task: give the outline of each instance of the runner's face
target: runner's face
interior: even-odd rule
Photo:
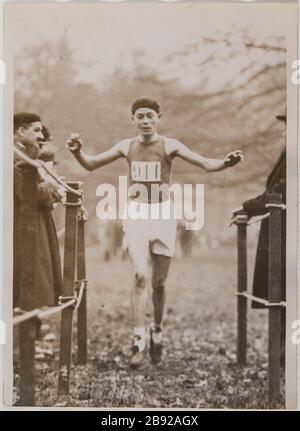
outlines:
[[[132,117],[133,122],[137,128],[138,132],[143,136],[147,137],[152,135],[157,132],[161,114],[152,109],[148,108],[142,108],[137,109]]]

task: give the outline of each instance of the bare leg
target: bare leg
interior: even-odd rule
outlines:
[[[152,294],[152,298],[154,310],[154,321],[157,326],[161,326],[163,319],[163,315],[165,303],[166,294],[165,289],[165,285],[171,260],[171,258],[166,256],[157,254],[151,253],[152,265],[152,287],[153,289]]]
[[[146,275],[141,272],[135,271],[135,279],[134,284],[131,291],[131,302],[133,315],[134,327],[134,333],[132,351],[132,356],[130,362],[130,366],[133,368],[139,367],[143,362],[143,352],[145,348],[146,343],[145,324],[145,308],[147,296],[146,285]]]
[[[135,273],[135,279],[134,284],[131,290],[131,301],[133,316],[134,327],[143,327],[145,324],[144,319],[145,321],[145,309],[147,296],[146,285],[146,275],[139,273]]]
[[[133,318],[134,330],[135,334],[140,335],[144,332],[145,320],[145,311],[147,296],[146,283],[147,285],[147,273],[148,261],[149,247],[146,241],[143,243],[135,241],[131,241],[129,245],[129,252],[134,269],[134,280],[133,285],[130,292],[131,298],[131,302]]]
[[[148,248],[146,243],[144,248],[137,249],[134,245],[129,249],[134,268],[134,282],[131,291],[131,301],[133,317],[134,331],[133,337],[132,356],[130,362],[130,366],[134,368],[139,367],[143,362],[143,353],[146,345],[145,322],[145,310],[147,295],[146,285],[147,283],[147,268]]]

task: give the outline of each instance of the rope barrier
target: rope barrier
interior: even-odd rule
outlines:
[[[41,310],[37,309],[35,309],[28,312],[23,311],[19,310],[22,314],[13,318],[13,326],[15,326],[26,321],[37,317]]]
[[[284,204],[266,204],[266,206],[265,204],[266,208],[271,207],[278,208],[282,208],[280,209],[284,210],[286,209],[286,205]]]
[[[266,306],[267,307],[286,307],[286,302],[284,301],[279,302],[281,303],[272,303],[267,300],[265,300],[261,298],[259,298],[249,293],[244,291],[245,292],[235,292],[235,295],[240,296],[247,297],[245,298],[250,299],[255,302],[260,303]]]
[[[70,307],[71,306],[76,302],[76,298],[72,299],[74,300],[70,300],[70,301],[53,308],[47,309],[49,310],[42,311],[38,314],[38,318],[43,319],[41,318],[45,318],[53,314],[55,314],[61,311],[66,308]]]
[[[248,217],[245,213],[245,215],[240,215],[236,217],[230,222],[229,227],[230,227],[234,224],[245,223]],[[269,218],[270,214],[269,212],[265,214],[254,219],[254,220],[247,222],[247,225],[250,225],[255,224],[267,218]],[[282,210],[286,210],[286,205],[284,204],[266,204],[265,207],[267,208],[272,207],[281,208]]]
[[[60,177],[53,172],[47,167],[43,161],[42,162],[42,166],[45,171],[51,176],[61,185],[68,191],[76,195],[81,197],[83,193],[82,191],[73,189],[73,188],[60,179]]]
[[[70,304],[71,305],[76,303],[76,297],[74,296],[59,296],[58,301],[59,306],[66,304]]]
[[[230,223],[229,226],[230,228],[234,223],[235,225],[242,224],[247,224],[249,217],[245,214],[241,214],[243,215],[238,215],[233,218]]]
[[[34,318],[42,319],[48,317],[61,311],[64,309],[74,305],[75,309],[78,309],[82,300],[83,292],[87,287],[87,281],[85,278],[84,280],[76,281],[75,282],[76,287],[75,288],[78,293],[77,297],[65,297],[59,296],[59,306],[49,308],[45,310],[35,309],[27,312],[19,309],[16,312],[21,315],[13,317],[13,325],[15,326],[21,323]]]
[[[60,178],[57,174],[56,174],[48,167],[46,165],[42,160],[36,160],[32,159],[25,154],[20,150],[16,148],[14,148],[14,153],[23,161],[36,168],[40,168],[44,169],[47,173],[69,192],[81,197],[82,195],[82,191],[76,190],[71,187],[63,181]]]
[[[270,217],[270,213],[267,213],[259,217],[257,217],[257,218],[253,220],[248,222],[247,225],[250,225],[255,224],[261,221]]]
[[[78,309],[80,305],[82,298],[84,290],[88,289],[87,288],[87,281],[85,278],[84,280],[78,281],[75,282],[75,290],[78,292],[77,297],[77,302],[75,306],[75,309]]]
[[[76,203],[68,202],[64,202],[63,204],[64,206],[75,207],[81,207],[81,202]]]

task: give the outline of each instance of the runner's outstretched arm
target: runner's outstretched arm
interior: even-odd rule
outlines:
[[[97,154],[93,156],[87,154],[82,151],[82,142],[80,139],[78,134],[72,134],[67,141],[66,146],[72,153],[78,162],[87,170],[92,171],[98,168],[108,164],[121,157],[124,157],[124,141],[120,142],[108,150]]]
[[[222,170],[235,165],[241,161],[243,161],[243,154],[241,150],[236,150],[231,152],[226,155],[224,159],[217,159],[207,158],[202,156],[191,150],[186,146],[182,143],[174,140],[169,146],[168,152],[171,156],[175,157],[179,157],[188,162],[204,169],[209,172],[213,172]]]

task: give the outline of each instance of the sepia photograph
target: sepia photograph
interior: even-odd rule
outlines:
[[[7,330],[7,343],[4,350],[4,398],[6,406],[27,407],[162,409],[297,409],[297,362],[293,322],[297,320],[297,139],[297,87],[291,79],[293,61],[297,58],[297,2],[227,2],[123,2],[101,3],[9,2],[4,5],[4,49],[7,73],[4,104],[4,266],[3,307]]]

